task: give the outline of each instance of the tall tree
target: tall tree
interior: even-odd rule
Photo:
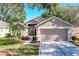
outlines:
[[[76,22],[79,18],[79,15],[78,15],[77,15],[79,13],[79,6],[71,6],[69,5],[65,7],[60,6],[60,4],[54,3],[37,3],[39,4],[35,3],[34,4],[30,3],[32,4],[27,4],[32,8],[45,9],[46,9],[46,12],[42,14],[42,17],[46,18],[46,19],[50,17],[55,16],[60,18],[72,24]],[[76,14],[77,16],[76,18]]]
[[[18,22],[23,22],[25,18],[25,12],[22,6],[23,5],[19,3],[19,4],[14,3],[16,4],[12,4],[8,3],[10,4],[0,4],[0,20],[2,20],[8,22],[10,27],[10,31],[16,30],[15,29],[15,24]]]
[[[53,14],[54,14],[59,5],[58,3],[31,3],[27,4],[27,5],[32,8],[36,8],[37,7],[39,9],[46,9],[48,13]]]
[[[70,5],[66,7],[65,10],[64,15],[63,13],[63,18],[61,18],[71,23],[72,24],[74,24],[77,20],[76,16],[79,12],[79,6],[70,6]]]

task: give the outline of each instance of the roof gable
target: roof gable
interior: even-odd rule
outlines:
[[[39,23],[39,22],[35,20],[31,20],[25,23],[28,24],[35,24]]]
[[[37,27],[42,25],[47,22],[50,23],[44,26],[50,26],[51,24],[50,25],[51,22],[55,24],[56,25],[65,26],[63,25],[68,26],[66,25],[71,26],[73,26],[71,24],[65,21],[64,21],[61,19],[57,17],[53,16],[54,17],[51,17],[48,19],[42,22],[35,26]],[[61,24],[60,25],[60,23],[61,23]]]
[[[31,20],[26,22],[26,24],[31,23],[32,24],[33,23],[37,24],[45,20],[43,17],[41,17],[37,16],[37,17]]]
[[[24,30],[26,29],[24,28],[26,28],[24,24],[20,22],[16,23],[16,25],[19,29]]]

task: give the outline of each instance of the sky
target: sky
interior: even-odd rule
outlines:
[[[24,21],[28,21],[38,16],[40,16],[46,11],[44,9],[38,10],[36,7],[35,9],[29,8],[25,3],[24,6],[25,4],[25,8],[26,20]],[[64,3],[59,5],[64,6],[70,5],[77,6],[79,5],[79,3],[75,3],[67,4],[69,3]]]
[[[36,8],[34,9],[30,8],[26,5],[25,4],[25,9],[26,17],[26,21],[30,20],[38,16],[42,16],[40,15],[46,11],[43,9],[39,10]]]

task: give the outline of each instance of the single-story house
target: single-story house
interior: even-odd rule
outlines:
[[[20,30],[19,34],[22,36],[27,36],[26,29],[26,28],[23,23],[20,23],[20,22],[16,24],[17,26]]]
[[[1,21],[0,19],[0,37],[6,37],[4,36],[8,33],[12,33],[9,31],[9,23],[4,21]],[[20,23],[16,23],[17,27],[20,29],[19,33],[17,32],[16,31],[16,35],[19,34],[22,36],[25,36],[26,32],[24,32],[25,30],[24,24]]]
[[[3,21],[0,20],[0,37],[3,37],[7,34],[5,33],[9,33],[9,24],[7,22]]]
[[[37,35],[38,39],[38,41],[45,41],[49,42],[56,41],[62,41],[60,40],[67,41],[71,41],[72,31],[72,25],[69,23],[65,21],[61,20],[61,19],[54,16],[52,17],[48,18],[50,19],[45,20],[44,18],[40,17],[38,17],[34,19],[27,22],[26,21],[27,31],[28,35]]]

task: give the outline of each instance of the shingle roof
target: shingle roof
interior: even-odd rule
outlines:
[[[43,17],[37,16],[37,17],[26,22],[26,23],[24,24],[29,23],[33,21],[37,22],[38,23],[39,23],[45,20]]]
[[[39,17],[39,16],[34,19],[35,20],[39,22],[41,22],[45,20],[43,17]]]
[[[44,22],[41,22],[34,27],[37,27],[45,22],[46,22],[52,19],[53,18],[55,18],[71,26],[73,25],[69,23],[65,21],[64,21],[61,19],[55,16],[49,18],[48,19],[43,21]]]

